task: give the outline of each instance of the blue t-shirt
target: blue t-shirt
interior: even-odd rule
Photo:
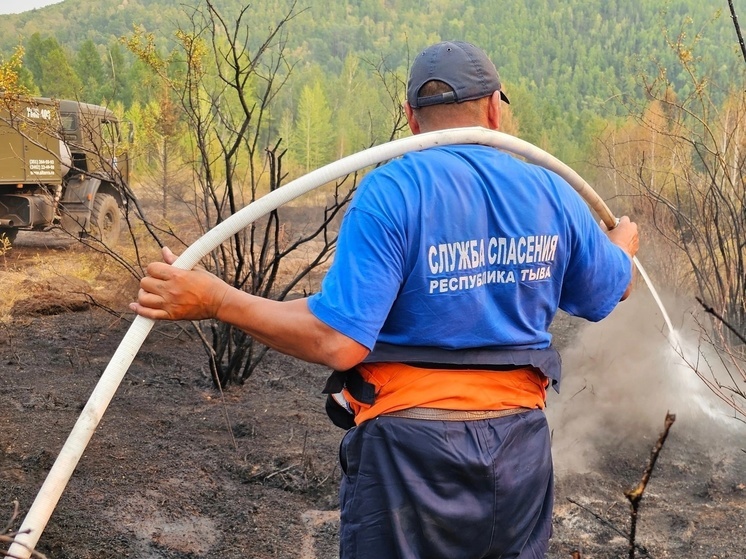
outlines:
[[[404,346],[429,346],[441,348],[544,349],[552,343],[548,329],[558,307],[571,314],[597,322],[616,306],[631,280],[631,261],[624,251],[609,241],[576,191],[556,174],[490,147],[475,145],[458,145],[432,148],[407,154],[366,175],[343,219],[334,261],[318,293],[309,298],[309,308],[318,319],[370,349],[377,341]]]

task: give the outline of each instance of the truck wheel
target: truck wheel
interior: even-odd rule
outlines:
[[[0,228],[0,250],[3,247],[5,238],[11,245],[15,240],[18,234],[18,230],[13,228]]]
[[[121,212],[115,198],[111,195],[103,193],[99,193],[95,195],[93,207],[91,215],[91,233],[108,246],[112,246],[116,245],[119,239],[121,230]]]

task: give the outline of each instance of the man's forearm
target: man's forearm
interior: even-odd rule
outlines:
[[[305,299],[298,299],[290,301],[276,301],[254,296],[239,290],[231,288],[226,294],[215,318],[238,327],[260,342],[283,353],[311,362],[323,364],[336,369],[343,370],[350,368],[360,362],[368,353],[367,348],[328,326],[311,313]]]

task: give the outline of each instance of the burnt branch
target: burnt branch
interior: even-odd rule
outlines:
[[[731,324],[720,314],[711,306],[704,302],[700,297],[696,297],[696,299],[700,304],[706,313],[711,315],[721,323],[729,330],[742,342],[746,345],[746,336],[740,332]]]
[[[648,463],[643,473],[640,483],[634,488],[626,492],[625,495],[630,502],[631,506],[631,519],[629,537],[629,555],[630,559],[634,559],[636,548],[635,540],[639,506],[659,455],[662,449],[671,427],[675,421],[675,414],[666,413],[664,429],[652,450]]]
[[[740,26],[738,22],[738,17],[735,11],[734,5],[732,0],[728,0],[728,3],[731,15],[732,20],[735,28],[738,39],[741,52],[745,62],[746,62],[746,46],[744,42],[743,36],[741,32]]]
[[[27,531],[21,532],[13,532],[12,527],[19,514],[19,504],[17,500],[13,501],[14,510],[12,515],[2,532],[0,532],[0,543],[5,544],[13,544],[16,536],[20,533],[28,533]],[[46,559],[46,556],[32,549],[30,556],[33,559]],[[0,550],[0,556],[12,559],[17,558],[17,555],[12,555],[8,552]]]
[[[567,500],[592,516],[599,522],[617,534],[625,538],[628,538],[629,534],[625,531],[618,528],[612,523],[589,508],[570,498],[567,498]],[[646,547],[640,544],[635,543],[635,548],[649,558],[653,559]]]

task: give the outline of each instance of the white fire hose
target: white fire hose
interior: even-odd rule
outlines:
[[[330,182],[362,169],[407,153],[441,145],[464,144],[478,144],[490,146],[510,152],[556,173],[565,179],[593,209],[610,230],[616,225],[616,219],[600,196],[571,168],[546,152],[527,142],[501,132],[475,127],[451,129],[420,134],[373,147],[325,166],[295,180],[255,201],[213,228],[184,251],[174,264],[178,268],[189,270],[223,242],[256,220],[301,195]],[[107,366],[60,452],[7,553],[10,558],[29,559],[62,493],[97,426],[126,372],[154,324],[153,320],[137,316]]]

